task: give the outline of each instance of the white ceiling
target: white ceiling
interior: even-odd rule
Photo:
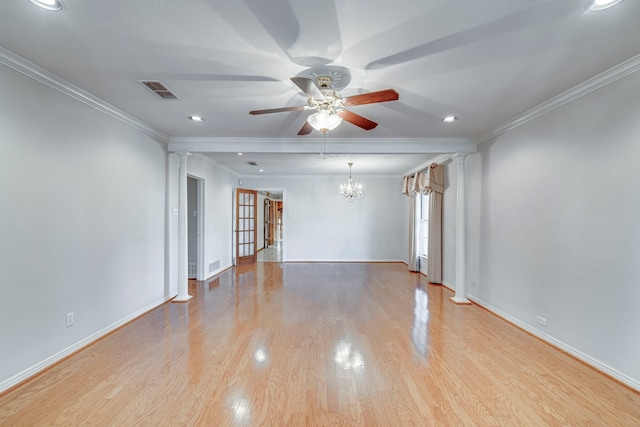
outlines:
[[[640,53],[640,0],[627,0],[603,12],[586,12],[586,0],[357,0],[342,1],[278,0],[112,0],[106,1],[64,0],[65,10],[56,13],[36,7],[28,0],[1,0],[0,5],[0,45],[180,142],[199,141],[209,156],[242,174],[252,173],[244,167],[249,159],[262,163],[266,174],[335,173],[339,165],[344,173],[347,161],[355,161],[354,173],[362,162],[361,172],[399,174],[445,150],[443,143],[478,139],[514,117]],[[320,159],[321,137],[315,132],[307,136],[296,136],[308,111],[250,116],[250,110],[306,104],[306,97],[288,78],[313,70],[346,67],[351,82],[340,92],[345,96],[393,87],[400,95],[400,101],[351,107],[352,111],[379,123],[379,127],[367,132],[346,122],[325,136],[329,155]],[[163,101],[140,84],[139,80],[160,80],[180,98],[176,101]],[[403,148],[395,156],[390,152],[404,140],[417,144],[418,149]],[[441,118],[449,113],[460,117],[454,124],[442,123]],[[186,120],[193,113],[205,117],[203,124]],[[363,147],[362,140],[377,141],[369,152]],[[303,150],[289,149],[299,142],[308,147]],[[246,151],[243,163],[233,151]],[[220,141],[229,142],[219,151]]]

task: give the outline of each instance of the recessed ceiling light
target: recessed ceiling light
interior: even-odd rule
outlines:
[[[447,116],[443,118],[442,121],[446,123],[450,123],[456,121],[457,119],[457,117],[453,116]]]
[[[615,5],[621,2],[623,0],[591,0],[587,5],[588,10],[593,11],[598,11],[606,9]]]
[[[244,154],[242,152],[238,152],[237,154],[238,156],[242,156]]]
[[[59,0],[29,0],[33,3],[39,6],[48,10],[56,11],[60,11],[64,8],[64,4]]]
[[[259,172],[264,172],[264,170],[263,169],[259,169]]]
[[[189,119],[195,122],[202,122],[205,120],[200,116],[193,115],[188,117]]]

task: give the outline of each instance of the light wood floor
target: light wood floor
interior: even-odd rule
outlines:
[[[404,264],[296,264],[260,263],[226,271],[209,283],[199,283],[190,290],[194,298],[185,304],[167,303],[0,398],[0,426],[92,425],[97,426],[329,426],[498,426],[640,426],[640,395],[474,305],[458,307],[449,301],[450,290],[427,284],[425,277],[408,271]]]

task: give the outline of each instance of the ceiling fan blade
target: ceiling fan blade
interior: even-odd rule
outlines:
[[[298,133],[298,135],[305,135],[310,134],[313,130],[313,128],[306,120],[303,126]]]
[[[317,99],[324,99],[324,95],[322,93],[316,85],[311,79],[303,77],[292,77],[291,80],[295,84],[306,94],[312,98]]]
[[[350,106],[392,101],[399,99],[399,94],[395,90],[391,89],[379,91],[374,92],[351,96],[343,99],[345,106]]]
[[[249,112],[249,114],[254,115],[258,115],[271,113],[286,112],[295,111],[299,111],[304,110],[308,108],[307,106],[295,106],[291,107],[286,107],[270,109],[260,110],[254,110]]]
[[[340,111],[338,114],[342,119],[359,127],[366,130],[370,130],[375,128],[378,124],[364,117],[347,110]]]

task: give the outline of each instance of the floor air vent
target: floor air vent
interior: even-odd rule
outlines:
[[[139,81],[144,85],[156,94],[163,99],[170,100],[176,100],[179,98],[159,81]]]

